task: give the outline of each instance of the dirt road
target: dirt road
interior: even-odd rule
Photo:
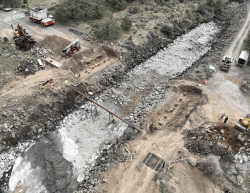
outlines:
[[[250,23],[250,3],[248,3],[248,13],[245,21],[241,28],[237,34],[234,40],[229,47],[224,53],[219,61],[218,60],[216,64],[212,64],[216,67],[216,73],[214,73],[212,78],[209,80],[207,85],[203,87],[205,93],[210,97],[216,97],[226,102],[230,109],[231,108],[237,110],[238,116],[243,116],[250,111],[250,105],[248,101],[248,97],[245,96],[239,88],[239,85],[232,82],[226,79],[230,76],[238,79],[243,80],[249,76],[250,71],[249,67],[242,68],[235,65],[235,62],[233,62],[229,72],[222,71],[218,68],[221,61],[223,55],[233,56],[235,58],[239,57],[240,51],[241,53],[243,43],[243,39],[246,37],[248,32],[250,28],[249,21]]]

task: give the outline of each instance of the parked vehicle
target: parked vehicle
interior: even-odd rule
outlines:
[[[206,75],[207,77],[211,77],[214,71],[215,72],[216,72],[215,67],[214,68],[211,64],[208,70]]]
[[[44,9],[40,11],[34,12],[36,11],[31,11],[31,10],[29,11],[30,15],[29,20],[32,22],[40,24],[43,26],[48,26],[56,23],[55,22],[55,21],[53,16],[51,15],[47,16],[47,8]]]
[[[4,11],[9,12],[13,9],[11,8],[3,8]]]
[[[246,51],[242,51],[237,62],[237,66],[244,67],[245,67],[248,61],[249,55],[250,54]]]
[[[80,42],[78,38],[77,40],[73,42],[62,51],[62,56],[67,57],[69,56],[70,57],[72,56],[74,52],[79,51],[81,49],[80,44]]]
[[[230,56],[223,56],[222,62],[220,66],[221,71],[222,70],[229,71],[230,68],[234,58]]]

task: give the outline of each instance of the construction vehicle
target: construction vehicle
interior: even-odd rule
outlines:
[[[79,51],[81,49],[80,44],[80,42],[78,38],[77,40],[73,42],[63,50],[62,55],[62,56],[67,57],[69,56],[70,57],[72,56],[74,52]]]
[[[245,67],[248,61],[249,55],[250,54],[246,51],[242,51],[239,57],[237,62],[237,66],[244,67]]]
[[[53,16],[51,15],[47,16],[47,8],[44,9],[40,11],[37,11],[37,12],[29,10],[30,15],[29,18],[30,21],[36,23],[41,24],[43,26],[48,26],[56,23],[55,22],[55,21]]]
[[[153,130],[160,129],[158,130],[162,129],[157,125],[156,125],[153,123],[151,123],[148,127],[150,131],[155,131]]]
[[[227,71],[228,72],[230,68],[234,58],[229,56],[223,56],[222,62],[220,66],[220,69],[223,70]]]
[[[246,135],[250,129],[250,113],[249,113],[244,117],[246,118],[240,118],[239,120],[240,124],[236,124],[235,127],[236,129],[241,131],[243,133],[240,133],[237,139],[238,139],[243,142],[245,140],[246,136]]]
[[[37,42],[33,39],[28,34],[25,29],[24,30],[22,26],[20,22],[17,26],[17,29],[14,30],[13,25],[10,26],[12,27],[14,34],[13,39],[14,39],[16,47],[20,50],[23,51],[27,51],[34,47]]]
[[[11,25],[12,29],[14,33],[13,39],[16,41],[16,39],[21,37],[24,36],[29,36],[27,32],[26,34],[26,30],[24,29],[23,28],[20,22],[17,26],[17,29],[14,30],[13,25]]]

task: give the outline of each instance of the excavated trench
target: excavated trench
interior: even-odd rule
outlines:
[[[81,108],[66,116],[57,127],[55,132],[50,132],[47,137],[41,137],[41,139],[29,148],[16,159],[9,182],[9,187],[13,192],[17,186],[26,184],[27,188],[26,193],[42,192],[73,192],[78,185],[78,182],[82,182],[89,174],[90,169],[95,165],[95,160],[99,156],[102,149],[110,147],[114,141],[126,131],[129,136],[127,139],[132,139],[136,137],[137,131],[129,128],[127,124],[109,115],[109,113],[87,101]],[[95,101],[128,121],[141,129],[143,118],[148,112],[165,104],[170,100],[171,87],[166,84],[168,80],[177,76],[183,72],[188,68],[196,61],[210,50],[212,44],[220,30],[215,23],[211,22],[210,23],[202,24],[188,33],[177,38],[174,43],[160,51],[153,57],[137,66],[132,70],[125,74],[121,83],[106,90],[99,95],[95,97]],[[10,155],[15,156],[17,152],[10,150]],[[102,79],[100,74],[96,79]],[[10,161],[7,158],[4,164]]]

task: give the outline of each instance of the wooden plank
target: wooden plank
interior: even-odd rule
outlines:
[[[50,58],[46,58],[46,60],[45,61],[50,64],[58,68],[59,68],[63,65],[58,62]]]

